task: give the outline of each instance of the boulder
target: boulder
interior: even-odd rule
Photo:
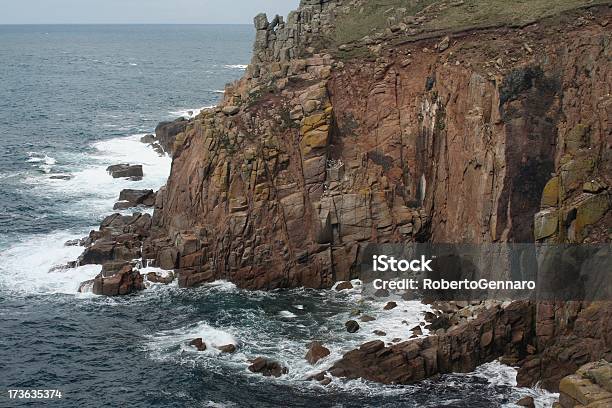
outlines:
[[[308,362],[313,365],[317,363],[321,359],[329,355],[331,351],[325,347],[319,342],[315,341],[310,344],[309,349],[305,357]]]
[[[359,324],[355,321],[353,320],[351,320],[345,323],[346,330],[350,333],[356,333],[360,328]]]
[[[360,321],[365,322],[375,321],[377,319],[373,317],[368,315],[363,315],[362,317],[361,315]]]
[[[527,396],[522,398],[516,402],[516,405],[523,407],[531,408],[535,408],[535,403],[533,397]]]
[[[127,295],[144,289],[143,279],[138,270],[133,269],[131,265],[126,265],[117,273],[106,278],[101,272],[94,280],[93,289],[93,293],[97,295],[110,296],[116,296]]]
[[[79,260],[80,265],[97,264],[103,264],[112,260],[113,258],[113,252],[115,244],[113,241],[107,240],[98,240],[92,245],[84,251]]]
[[[230,105],[222,108],[222,112],[226,115],[231,116],[237,114],[240,110],[241,109],[237,106]]]
[[[270,376],[279,377],[283,375],[288,373],[288,369],[277,362],[263,357],[259,357],[251,362],[252,364],[247,368],[252,372],[261,374],[268,377]]]
[[[389,302],[385,305],[384,310],[391,310],[397,307],[397,303],[395,302]]]
[[[114,209],[118,210],[135,207],[140,205],[150,207],[154,205],[155,201],[156,195],[153,190],[145,190],[125,189],[121,191],[119,198],[119,202],[115,203]]]
[[[353,289],[353,287],[352,283],[348,281],[344,281],[337,284],[337,285],[335,288],[336,291],[340,291]]]
[[[189,343],[189,345],[194,347],[199,351],[205,351],[207,348],[206,344],[204,343],[202,338],[196,338]]]
[[[107,167],[107,172],[112,175],[113,178],[129,178],[133,180],[140,180],[144,176],[143,171],[142,165],[119,164]]]
[[[227,353],[230,354],[236,352],[237,349],[235,345],[233,344],[227,344],[229,345],[225,345],[217,347],[218,350],[223,353]]]

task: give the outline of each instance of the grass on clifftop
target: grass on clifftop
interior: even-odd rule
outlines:
[[[610,4],[610,0],[465,0],[463,5],[456,7],[450,8],[441,13],[438,18],[428,21],[424,26],[431,30],[443,30],[454,31],[472,28],[500,25],[506,25],[519,26],[531,23],[540,19],[556,15],[566,11],[589,5]]]
[[[452,0],[369,0],[361,7],[356,9],[348,15],[340,17],[336,22],[335,41],[337,45],[353,42],[373,33],[383,31],[388,25],[388,19],[396,13],[393,9],[403,8],[407,10],[403,16],[424,16],[426,19],[421,27],[428,31],[446,31],[451,32],[474,28],[508,25],[523,25],[573,9],[588,5],[611,4],[611,0]]]

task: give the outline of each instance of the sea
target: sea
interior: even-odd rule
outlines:
[[[346,291],[296,289],[270,292],[240,290],[230,282],[218,281],[193,290],[151,283],[142,293],[120,298],[110,298],[78,293],[79,284],[100,272],[100,266],[61,267],[79,256],[83,248],[64,244],[87,235],[112,209],[123,188],[157,189],[166,183],[172,161],[139,141],[160,122],[193,115],[220,102],[225,84],[240,78],[250,60],[255,31],[248,25],[17,25],[0,27],[0,406],[117,407],[512,407],[520,397],[533,396],[538,407],[550,407],[557,396],[540,390],[516,387],[516,369],[494,362],[478,368],[474,373],[445,375],[410,386],[387,386],[360,380],[347,381],[336,378],[325,387],[306,378],[327,368],[344,353],[371,339],[381,338],[387,342],[413,334],[408,330],[421,322],[428,307],[417,302],[401,302],[393,311],[383,311],[386,302],[362,298],[358,289]],[[248,371],[249,361],[263,355],[287,366],[290,373],[280,378],[265,377]],[[119,163],[143,164],[144,178],[140,181],[114,179],[106,173],[106,166]],[[63,398],[47,401],[9,399],[9,390],[48,390],[60,390]],[[321,340],[332,352],[313,367],[304,359],[308,342]],[[356,308],[377,319],[363,324],[359,333],[347,334],[344,324]],[[210,346],[200,353],[187,344],[199,336]],[[235,354],[221,354],[213,347],[232,343],[239,347]],[[375,330],[385,331],[385,336],[374,335]]]

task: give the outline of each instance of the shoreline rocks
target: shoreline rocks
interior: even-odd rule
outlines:
[[[516,301],[504,308],[497,306],[481,312],[474,320],[454,326],[445,333],[407,341],[387,347],[383,341],[378,340],[365,343],[358,349],[348,352],[327,371],[332,376],[354,379],[360,378],[386,384],[412,384],[440,373],[462,372],[466,373],[472,371],[481,364],[492,361],[502,356],[512,356],[517,359],[522,359],[527,355],[526,346],[535,339],[532,326],[533,306],[528,302]]]
[[[93,288],[92,290],[95,295],[112,296],[122,296],[137,292],[146,288],[143,283],[143,279],[138,270],[133,269],[131,265],[126,265],[117,272],[109,276],[101,272],[93,281]]]

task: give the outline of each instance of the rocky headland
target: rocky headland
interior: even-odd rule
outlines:
[[[299,9],[284,17],[255,16],[256,37],[253,58],[242,79],[227,86],[223,103],[190,119],[163,123],[144,141],[173,156],[172,173],[160,192],[126,192],[118,207],[153,203],[154,214],[112,215],[86,241],[80,263],[120,263],[114,274],[104,271],[91,284],[105,294],[123,294],[142,289],[142,283],[125,263],[136,259],[175,272],[181,287],[192,287],[223,278],[247,289],[330,288],[337,282],[359,278],[364,247],[369,243],[609,243],[612,237],[610,203],[612,118],[611,9],[609,2],[568,0],[552,3],[537,0],[520,9],[499,1],[391,1],[395,7],[364,0],[302,0]],[[557,391],[561,380],[589,362],[612,358],[612,309],[608,302],[520,302],[441,305],[431,335],[390,345],[378,340],[347,354],[315,379],[326,382],[326,374],[406,385],[440,373],[472,371],[478,365],[500,358],[519,367],[519,385],[540,384]],[[280,376],[287,369],[272,361],[256,360],[251,371]]]

